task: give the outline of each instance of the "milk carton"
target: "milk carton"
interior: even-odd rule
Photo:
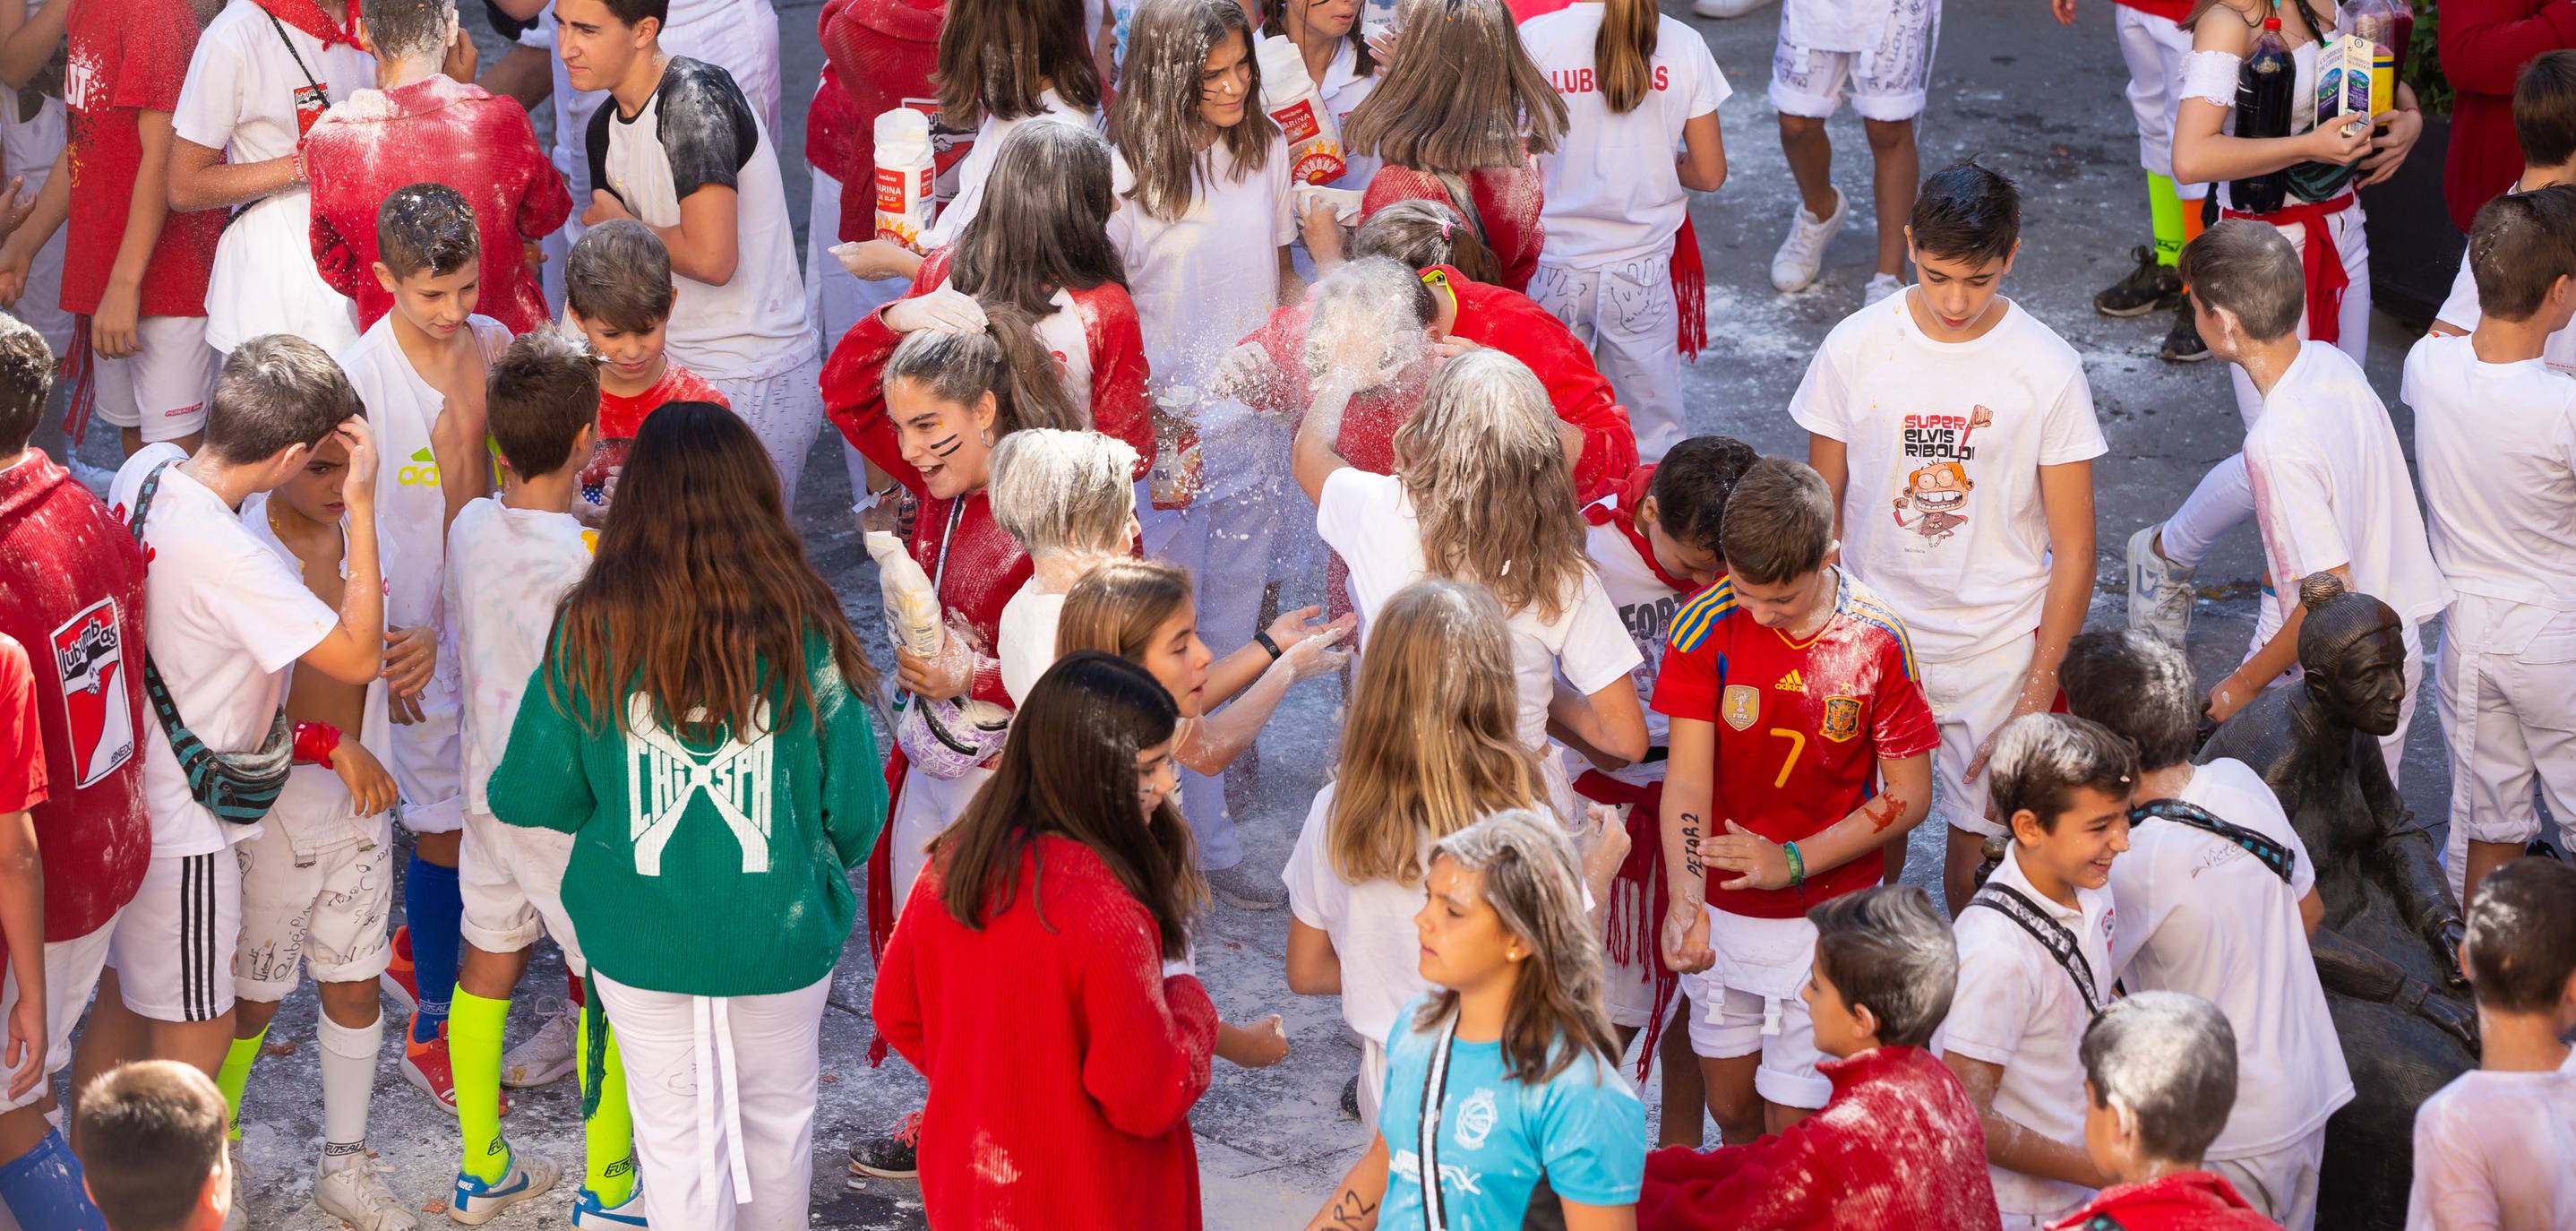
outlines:
[[[919,250],[920,237],[932,221],[936,170],[929,118],[917,109],[899,108],[880,114],[874,121],[875,157],[874,181],[877,236]]]
[[[2337,34],[2319,46],[2316,73],[2316,124],[2319,129],[2359,122],[2367,123],[2373,116],[2394,107],[2394,52],[2360,32]]]
[[[1301,51],[1283,34],[1262,39],[1258,52],[1264,110],[1280,125],[1289,144],[1292,181],[1303,184],[1323,184],[1339,178],[1347,171],[1345,151],[1334,121],[1306,69]]]

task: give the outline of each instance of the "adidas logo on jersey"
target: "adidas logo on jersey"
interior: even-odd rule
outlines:
[[[409,460],[415,464],[402,466],[397,473],[398,484],[404,486],[420,486],[435,487],[440,486],[440,476],[431,449],[424,447],[413,454]]]
[[[1803,694],[1806,690],[1800,674],[1794,667],[1775,684],[1775,690],[1779,691],[1799,693]]]

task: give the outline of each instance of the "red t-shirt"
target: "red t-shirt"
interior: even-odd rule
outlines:
[[[174,111],[201,30],[188,0],[121,0],[74,5],[65,21],[68,49],[64,82],[70,197],[60,307],[74,314],[92,314],[100,302],[122,241],[143,151],[137,124],[141,110]],[[205,316],[204,298],[226,213],[221,209],[169,214],[145,270],[140,292],[141,316]]]
[[[1736,606],[1732,578],[1722,578],[1674,614],[1652,700],[1653,709],[1670,717],[1716,724],[1717,754],[1710,825],[1716,830],[1729,820],[1776,843],[1805,839],[1839,822],[1875,794],[1877,761],[1923,755],[1938,746],[1938,735],[1904,625],[1892,610],[1838,568],[1835,610],[1821,631],[1802,644],[1756,622]],[[1810,869],[1803,889],[1727,891],[1711,885],[1706,900],[1720,911],[1760,918],[1795,918],[1816,904],[1880,883],[1883,861],[1867,855],[1830,869]]]
[[[394,300],[375,275],[377,209],[394,190],[423,181],[442,182],[462,192],[473,207],[481,240],[479,295],[475,310],[522,334],[550,321],[541,281],[526,260],[524,247],[558,230],[573,209],[564,181],[534,136],[526,111],[512,101],[435,73],[420,81],[385,91],[362,91],[328,111],[306,140],[305,159],[312,192],[311,241],[318,269],[327,284],[356,301],[363,330],[390,311]]]
[[[647,416],[665,404],[683,401],[707,402],[730,409],[730,403],[722,392],[673,358],[666,357],[664,374],[640,395],[622,396],[602,390],[593,456],[578,475],[578,501],[600,515],[606,512],[634,439]]]
[[[24,648],[16,639],[0,632],[0,815],[29,810],[47,798],[47,777],[31,668]]]

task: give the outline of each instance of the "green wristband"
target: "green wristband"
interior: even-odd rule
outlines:
[[[1782,844],[1788,862],[1790,878],[1790,888],[1794,890],[1802,888],[1806,877],[1803,858],[1793,840]]]

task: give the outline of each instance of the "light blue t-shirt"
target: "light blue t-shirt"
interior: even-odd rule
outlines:
[[[1634,1203],[1639,1197],[1647,1141],[1642,1104],[1624,1074],[1588,1051],[1543,1085],[1525,1085],[1508,1077],[1500,1043],[1452,1040],[1436,1145],[1445,1222],[1454,1231],[1518,1231],[1542,1172],[1558,1197],[1589,1205],[1617,1206]],[[1378,1225],[1389,1229],[1424,1226],[1419,1143],[1423,1094],[1439,1044],[1439,1029],[1417,1029],[1416,1015],[1428,997],[1418,997],[1404,1007],[1386,1041],[1387,1067],[1379,1127],[1389,1149],[1390,1175]]]

